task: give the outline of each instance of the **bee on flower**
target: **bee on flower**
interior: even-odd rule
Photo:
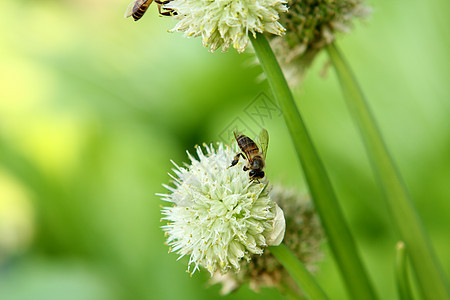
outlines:
[[[170,191],[166,194],[159,194],[163,200],[173,204],[162,208],[163,220],[168,223],[161,228],[166,232],[167,242],[172,252],[176,252],[180,257],[189,256],[188,271],[192,274],[201,267],[206,268],[212,275],[217,271],[225,273],[231,270],[239,271],[241,260],[249,260],[252,255],[263,253],[265,247],[280,244],[284,236],[285,221],[283,212],[276,203],[272,201],[266,181],[261,182],[249,181],[248,173],[239,168],[228,168],[236,153],[237,147],[232,148],[219,143],[216,149],[211,145],[205,145],[196,149],[197,159],[188,152],[191,163],[181,167],[174,163],[173,176],[174,186],[163,185]]]

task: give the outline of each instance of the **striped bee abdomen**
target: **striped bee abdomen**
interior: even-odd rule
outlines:
[[[238,135],[236,138],[238,145],[243,152],[247,154],[248,157],[251,157],[259,153],[259,149],[255,142],[248,137],[244,135]]]
[[[146,1],[143,3],[139,1],[135,3],[134,10],[133,8],[134,12],[132,15],[135,21],[139,20],[145,13],[152,2],[152,0],[148,1]]]

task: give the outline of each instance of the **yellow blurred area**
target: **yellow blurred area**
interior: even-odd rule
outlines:
[[[31,243],[33,237],[34,227],[34,215],[29,196],[24,187],[9,176],[0,169],[0,265],[11,255],[23,252]]]

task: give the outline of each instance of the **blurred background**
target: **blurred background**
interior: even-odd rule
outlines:
[[[170,159],[180,163],[187,160],[185,150],[192,151],[195,144],[228,140],[224,134],[236,122],[257,133],[262,125],[269,130],[270,140],[267,162],[267,173],[271,182],[306,191],[302,174],[282,118],[274,111],[261,120],[250,111],[263,95],[272,98],[251,53],[239,55],[234,51],[210,53],[202,47],[200,39],[188,39],[166,32],[176,23],[169,18],[159,18],[154,4],[139,22],[122,18],[129,1],[121,0],[24,0],[0,0],[0,299],[218,299],[220,286],[208,286],[208,272],[195,273],[192,279],[186,271],[186,261],[176,261],[178,255],[168,252],[160,226],[160,206],[164,204],[154,193],[165,192],[161,184],[169,182]],[[372,1],[373,15],[367,22],[357,24],[352,33],[339,39],[339,44],[357,75],[393,155],[400,168],[447,275],[450,271],[449,241],[450,227],[450,36],[449,1],[427,1]],[[329,173],[367,268],[382,299],[396,298],[393,263],[396,238],[389,221],[357,131],[349,115],[332,68],[324,78],[319,76],[327,59],[324,53],[317,58],[302,87],[294,91],[297,102]],[[346,299],[346,293],[327,244],[317,277],[332,299]],[[223,299],[283,299],[276,289],[263,289],[259,295],[244,287]]]

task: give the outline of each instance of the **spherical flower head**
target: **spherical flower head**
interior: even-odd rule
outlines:
[[[171,31],[185,32],[185,36],[202,37],[203,45],[213,51],[221,47],[224,52],[232,45],[240,54],[245,50],[249,42],[248,33],[254,34],[266,32],[277,35],[282,35],[285,30],[278,21],[280,17],[279,14],[287,11],[286,0],[174,0],[164,6],[177,12],[175,18],[180,20],[177,24]]]
[[[192,274],[201,266],[205,268],[212,274],[217,271],[224,273],[232,269],[239,270],[240,266],[239,262],[243,259],[249,260],[251,255],[261,255],[267,245],[279,245],[284,235],[285,223],[283,213],[279,207],[272,201],[268,193],[267,184],[249,180],[248,172],[242,170],[244,162],[229,168],[236,152],[229,147],[219,143],[217,150],[212,146],[204,145],[205,154],[201,147],[197,147],[197,159],[188,153],[191,163],[181,167],[175,164],[174,187],[164,185],[171,193],[162,195],[162,199],[174,205],[162,208],[163,220],[167,220],[167,225],[162,226],[167,236],[167,241],[172,251],[182,256],[189,255],[188,271]]]
[[[280,23],[286,28],[286,34],[282,37],[273,37],[271,43],[272,46],[279,59],[286,77],[291,85],[296,85],[300,83],[303,77],[306,68],[310,65],[317,53],[327,45],[331,44],[335,40],[337,32],[349,33],[355,19],[360,19],[365,18],[370,15],[371,11],[370,7],[366,6],[364,0],[288,0],[289,10],[286,14],[281,15]]]
[[[322,252],[320,248],[324,240],[324,235],[317,215],[308,197],[293,190],[287,190],[280,186],[274,186],[269,193],[270,197],[282,208],[285,213],[286,225],[286,230],[283,242],[305,265],[310,272],[316,272],[316,263],[322,258]],[[301,294],[296,285],[285,269],[272,254],[269,249],[262,255],[252,257],[249,263],[241,263],[241,268],[240,272],[229,272],[226,274],[215,273],[210,283],[222,283],[222,288],[221,293],[226,294],[235,290],[245,283],[249,283],[250,288],[258,292],[261,287],[277,287],[282,291],[288,287],[291,290],[297,290],[297,294]]]

